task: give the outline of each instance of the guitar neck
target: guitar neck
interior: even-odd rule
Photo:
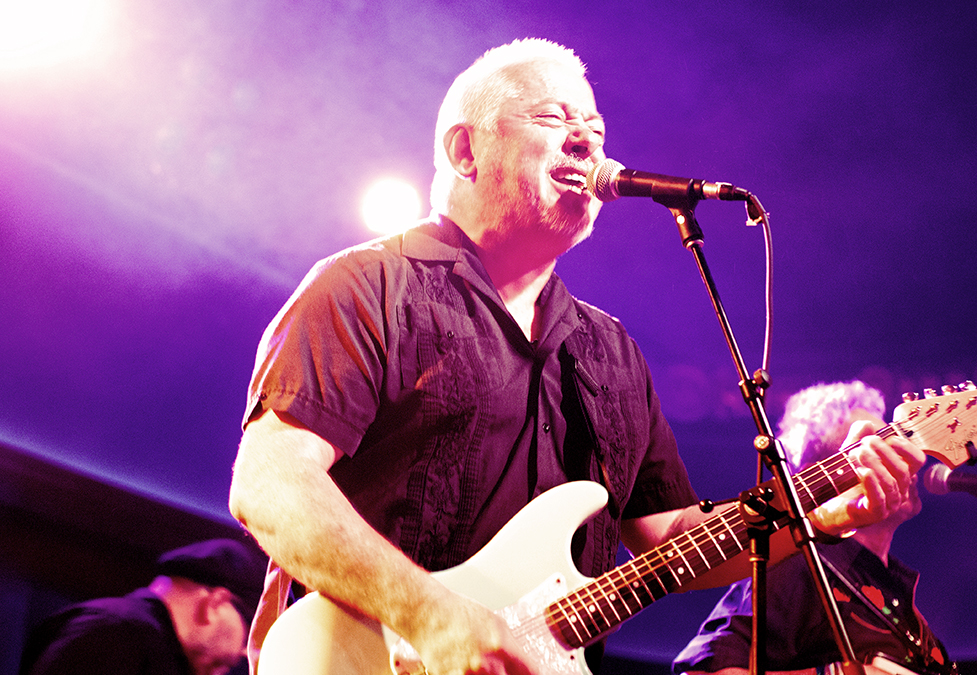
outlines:
[[[656,600],[681,589],[696,578],[740,553],[749,545],[748,528],[738,508],[725,511],[655,548],[608,572],[550,605],[546,612],[547,623],[557,631],[567,645],[574,648],[586,645],[605,634]],[[854,465],[847,455],[853,445],[827,459],[807,468],[794,476],[800,503],[806,513],[859,483]],[[897,433],[890,426],[877,433],[884,436]]]
[[[548,606],[545,613],[547,624],[572,648],[583,646],[604,635],[654,601],[683,587],[693,580],[743,551],[749,545],[748,528],[738,508],[724,511],[682,534],[612,570]],[[945,387],[942,397],[928,390],[925,399],[909,398],[894,411],[894,421],[875,433],[882,438],[898,436],[911,440],[927,453],[952,468],[977,461],[977,387],[970,381],[956,387]],[[794,475],[800,507],[806,513],[859,483],[855,467],[848,454],[858,445],[854,444]]]

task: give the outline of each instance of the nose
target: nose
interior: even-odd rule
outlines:
[[[564,151],[582,159],[588,158],[601,148],[603,143],[603,137],[585,123],[581,121],[571,126],[564,147]]]

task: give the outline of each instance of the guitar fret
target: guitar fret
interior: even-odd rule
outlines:
[[[732,528],[728,519],[724,513],[720,518],[722,523],[731,536],[732,542],[736,544],[739,551],[744,551],[744,546],[740,543],[736,532]]]
[[[597,617],[604,618],[599,611],[599,603],[587,586],[586,588],[589,597],[586,601],[581,599],[580,606],[581,611],[577,613],[584,619],[583,627],[587,632],[587,638],[588,640],[600,634],[601,630]]]
[[[816,503],[816,499],[814,494],[808,485],[807,481],[804,480],[803,477],[799,475],[795,477],[795,484],[802,488],[807,494],[807,499],[810,504]]]
[[[722,544],[726,539],[725,533],[720,533],[717,535],[711,528],[707,527],[706,532],[716,550],[719,552],[723,560],[724,561],[729,559],[729,557],[724,550]],[[722,520],[719,522],[724,524]]]
[[[598,602],[597,604],[601,617],[605,619],[609,627],[617,624],[608,619],[603,608],[606,607],[613,613],[619,624],[622,619],[615,606],[617,595],[614,591],[612,585],[608,593],[608,579],[603,578],[603,582],[599,582],[598,585],[600,592],[599,600],[603,600],[603,602]]]
[[[837,485],[829,473],[822,468],[822,472],[831,484],[835,491],[840,494],[840,492]]]
[[[675,586],[674,582],[674,578],[661,551],[661,546],[648,552],[640,558],[647,569],[641,575],[642,583],[650,573],[661,589],[661,594],[654,593],[651,588],[645,584],[645,588],[651,593],[653,598],[657,600],[671,592],[670,586]],[[657,564],[652,564],[652,557],[657,557],[659,561]],[[668,576],[664,576],[658,572],[668,573]],[[667,583],[670,577],[672,580],[672,584]]]
[[[675,540],[672,540],[672,547],[678,554],[684,564],[678,567],[675,571],[683,577],[686,571],[695,579],[695,575],[692,571],[688,561]]]
[[[695,548],[700,557],[708,570],[711,566],[707,558],[704,554],[701,548],[696,541],[691,531],[687,531],[685,534],[690,542]]]
[[[582,646],[586,641],[584,637],[578,630],[578,616],[575,612],[571,613],[572,606],[568,607],[570,603],[567,597],[554,604],[558,604],[563,616],[563,620],[559,622],[561,635],[563,635],[565,642],[571,646]],[[567,628],[573,632],[568,634]],[[575,637],[576,643],[573,642]]]
[[[708,536],[709,536],[714,548],[718,551],[724,562],[729,559],[720,545],[719,540],[713,535],[711,531],[707,531]]]
[[[628,577],[623,571],[625,568],[632,569],[632,565],[623,565],[620,567],[612,570],[610,574],[616,574],[618,578],[616,585],[622,601],[629,615],[632,616],[643,608],[644,604],[632,584]],[[624,592],[625,588],[637,604],[637,608],[632,608],[627,596]]]

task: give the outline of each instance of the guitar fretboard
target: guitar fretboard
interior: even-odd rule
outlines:
[[[742,552],[749,545],[748,526],[737,507],[725,511],[661,545],[608,572],[550,605],[545,613],[547,623],[560,635],[567,646],[574,648],[584,646],[605,634],[656,600],[679,590],[694,579]],[[806,513],[859,483],[854,465],[846,453],[856,446],[849,446],[835,455],[805,469],[794,476],[800,503]],[[891,425],[877,433],[884,437],[896,434]]]

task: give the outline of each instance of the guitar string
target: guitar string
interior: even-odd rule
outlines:
[[[570,618],[557,623],[570,623],[579,642],[592,639],[643,609],[647,604],[638,595],[636,581],[640,581],[651,601],[658,599],[645,582],[649,573],[654,576],[664,595],[671,591],[656,570],[667,570],[670,576],[681,585],[680,577],[696,576],[687,557],[695,553],[704,566],[701,571],[707,571],[729,558],[718,541],[723,541],[725,533],[716,538],[714,530],[728,529],[734,535],[732,540],[739,550],[743,550],[725,512],[694,529],[703,531],[701,545],[713,544],[704,554],[696,531],[689,532],[615,569],[552,605],[566,616],[569,609],[586,623],[589,617],[593,630],[584,626],[588,634],[582,637]],[[805,508],[810,509],[819,504],[819,497],[830,498],[839,494],[856,483],[840,489],[831,474],[843,470],[843,464],[849,464],[849,480],[856,475],[848,454],[858,446],[857,442],[844,448],[833,456],[796,475],[797,483],[808,493]],[[923,411],[924,405],[917,406],[905,420],[897,420],[877,432],[880,437],[887,438],[902,434],[901,425],[914,424],[913,433],[924,434],[945,423],[944,415],[932,416],[939,411],[938,403]],[[663,554],[662,549],[671,547],[685,564],[677,569],[672,568],[675,558]],[[635,580],[623,585],[613,581],[612,575],[627,581],[626,569],[638,572]],[[632,609],[625,595],[619,595],[618,589],[627,589],[637,602],[637,609]],[[959,405],[959,398],[950,404],[944,414],[955,410]],[[977,402],[977,396],[971,395],[965,409],[973,407]],[[922,410],[925,417],[917,422],[913,421]],[[660,560],[656,565],[650,561],[657,556]],[[609,619],[606,613],[608,609],[615,615]],[[622,619],[619,609],[628,614]],[[643,566],[647,568],[644,574],[638,569]],[[598,619],[602,619],[606,627],[602,628]],[[718,552],[719,556],[712,555],[712,551]]]
[[[576,609],[575,614],[585,619],[590,618],[587,638],[591,638],[621,622],[619,609],[626,611],[628,618],[645,606],[635,590],[636,584],[632,581],[626,586],[637,602],[637,607],[632,609],[625,595],[619,595],[614,591],[621,586],[613,581],[613,577],[629,578],[627,571],[634,570],[636,574],[635,580],[642,581],[653,574],[664,595],[671,590],[658,571],[665,571],[681,586],[681,578],[689,575],[695,577],[690,560],[694,553],[707,571],[729,557],[723,549],[723,541],[730,549],[729,553],[734,554],[743,550],[740,540],[746,528],[742,520],[733,523],[736,529],[730,523],[739,516],[738,512],[727,511],[703,523],[692,531],[617,568],[585,587],[555,603],[565,612],[569,609]],[[673,566],[676,560],[675,553],[684,564],[677,569]],[[645,584],[645,590],[651,600],[655,600],[655,595]],[[607,618],[608,607],[614,614],[614,619]],[[581,641],[580,633],[574,627],[575,636]],[[733,535],[726,543],[727,531]],[[606,628],[601,626],[599,619],[603,619]],[[672,548],[667,554],[662,551],[666,548]],[[703,552],[703,546],[708,546],[707,552]],[[694,530],[703,530],[701,535]]]

